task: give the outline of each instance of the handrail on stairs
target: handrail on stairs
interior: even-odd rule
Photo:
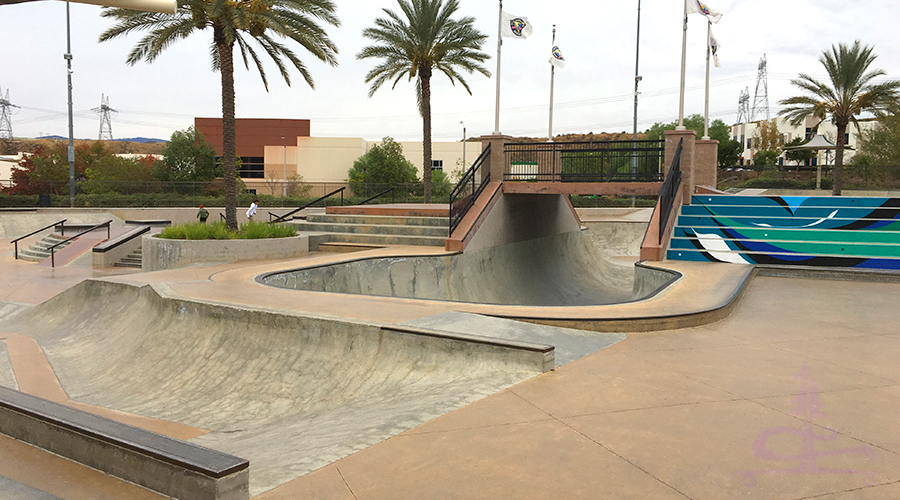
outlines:
[[[396,189],[396,185],[380,193],[370,197],[357,204],[359,205],[363,205],[384,195],[390,192],[391,194],[391,202],[394,203],[394,190]]]
[[[681,139],[677,148],[670,168],[662,188],[660,192],[658,206],[661,210],[659,220],[659,238],[658,243],[661,245],[670,215],[673,209],[673,204],[676,195],[681,185],[681,176],[680,161],[683,143],[683,139]]]
[[[107,240],[111,237],[110,225],[113,220],[109,220],[103,223],[97,224],[77,234],[59,242],[53,245],[48,248],[51,253],[51,267],[55,267],[55,248],[60,245],[64,243],[68,242],[78,237],[94,230],[101,227],[106,227],[108,232]]]
[[[298,208],[280,216],[277,216],[269,211],[270,221],[269,219],[269,224],[284,222],[290,216],[304,209],[309,207],[318,202],[326,199],[339,192],[341,193],[341,206],[343,206],[343,191],[347,188],[345,186],[331,192],[321,197]],[[273,221],[272,217],[276,217]]]
[[[450,197],[450,220],[449,234],[450,236],[474,204],[476,199],[490,181],[490,168],[484,168],[485,161],[490,157],[491,147],[489,143],[469,169],[465,172],[460,180],[451,192]],[[477,173],[481,169],[481,178],[479,183],[477,179]]]
[[[62,220],[54,223],[32,232],[26,235],[20,237],[11,241],[14,245],[15,251],[14,251],[16,261],[18,258],[18,247],[17,242],[23,239],[55,226],[59,225],[63,226],[67,219]]]

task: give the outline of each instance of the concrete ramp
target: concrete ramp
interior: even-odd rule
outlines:
[[[405,333],[375,324],[324,317],[313,317],[178,298],[165,284],[143,286],[88,280],[40,305],[0,319],[0,330],[30,336],[39,342],[70,400],[189,425],[211,431],[191,442],[251,460],[251,495],[255,495],[539,373],[521,360],[527,355],[499,344],[469,342],[459,338]],[[9,384],[3,372],[7,362],[0,352],[0,383]]]

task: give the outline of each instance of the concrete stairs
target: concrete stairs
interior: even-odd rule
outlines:
[[[667,259],[743,263],[776,266],[828,267],[900,271],[900,198],[848,197],[758,196],[694,195],[691,205],[682,206],[667,254]]]
[[[333,246],[335,251],[347,251],[357,248],[367,248],[396,245],[437,246],[443,247],[448,234],[449,221],[447,217],[432,217],[408,216],[324,214],[312,214],[307,216],[306,222],[295,222],[298,231],[310,233],[310,250],[317,250],[320,244],[324,244],[322,250]]]
[[[36,262],[43,261],[51,256],[50,247],[68,238],[68,236],[63,236],[53,233],[44,237],[26,249],[19,250],[18,255],[19,259]],[[55,252],[69,245],[72,242],[68,242],[56,247]]]
[[[115,267],[142,268],[142,247],[138,247],[137,249],[131,252],[125,257],[119,261],[114,263],[113,266]]]

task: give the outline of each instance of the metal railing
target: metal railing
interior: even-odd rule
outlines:
[[[615,141],[524,143],[505,143],[505,165],[504,181],[595,182],[658,182],[662,180],[662,169],[665,154],[664,140]]]
[[[450,223],[449,234],[451,235],[474,204],[477,198],[490,181],[490,171],[486,164],[486,159],[490,157],[491,148],[489,143],[465,174],[450,193]]]
[[[67,219],[62,220],[54,223],[37,230],[25,235],[11,241],[14,245],[14,249],[15,259],[18,260],[18,241],[26,238],[43,231],[52,227],[59,226],[63,226]]]
[[[391,193],[391,203],[394,203],[394,192],[397,187],[392,187],[380,193],[370,197],[358,203],[358,205],[363,205],[380,197],[388,193]]]
[[[87,181],[77,181],[75,206],[96,208],[113,207],[195,207],[201,204],[208,207],[225,207],[225,200],[220,183],[214,182],[109,181],[101,183],[109,188],[101,191],[89,191]],[[337,182],[298,182],[288,190],[288,197],[282,197],[282,189],[277,189],[274,193],[267,187],[255,186],[254,192],[244,192],[237,194],[236,205],[247,207],[253,199],[259,199],[264,207],[292,208],[342,187],[348,188],[344,193],[345,204],[356,199],[364,199],[395,186],[394,203],[423,203],[424,183],[361,183],[341,181]],[[27,191],[17,190],[13,185],[7,190],[0,189],[0,208],[39,208],[44,202],[51,207],[69,208],[68,181],[35,181],[30,184]],[[444,185],[433,182],[433,198],[445,201],[453,186],[449,181]],[[46,197],[43,203],[40,196]]]
[[[674,155],[671,167],[667,175],[659,196],[659,201],[657,207],[661,210],[659,220],[659,239],[658,243],[662,244],[666,227],[673,208],[673,204],[681,184],[681,179],[680,160],[683,143],[683,139],[681,139]]]
[[[716,188],[717,189],[721,189],[721,186],[726,183],[730,182],[730,188],[733,188],[735,184],[735,180],[741,179],[737,176],[733,176],[726,179],[721,180],[717,181]]]
[[[108,232],[107,239],[109,239],[111,235],[110,225],[112,220],[111,220],[95,225],[76,234],[49,247],[48,249],[51,253],[51,267],[55,267],[55,248],[60,245],[68,242],[85,234],[101,227],[106,227]]]
[[[278,216],[268,211],[270,218],[269,223],[271,224],[285,221],[289,217],[302,210],[311,206],[320,201],[326,200],[337,193],[341,193],[341,206],[343,206],[343,192],[347,187],[342,187],[319,198],[300,207],[280,216]]]

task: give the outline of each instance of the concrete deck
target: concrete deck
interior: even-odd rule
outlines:
[[[895,419],[900,403],[900,335],[895,308],[900,298],[900,284],[749,276],[746,268],[725,264],[665,263],[685,276],[669,290],[649,300],[599,308],[552,308],[485,305],[282,290],[259,285],[252,279],[262,272],[347,259],[347,254],[314,254],[289,262],[243,262],[148,273],[94,271],[81,258],[55,269],[12,260],[11,247],[0,242],[1,316],[12,316],[19,307],[44,302],[86,279],[99,278],[125,283],[164,284],[179,296],[192,300],[381,323],[431,322],[444,313],[471,313],[513,317],[617,320],[706,316],[703,326],[636,333],[545,374],[534,377],[257,495],[261,499],[321,498],[326,499],[616,498],[674,498],[895,499],[900,497],[900,430]],[[158,498],[146,491],[0,436],[0,495],[21,494],[23,498]],[[708,313],[723,310],[730,314],[722,320]],[[404,248],[403,253],[435,251],[430,249]],[[381,249],[368,252],[389,254],[399,249]],[[288,447],[274,452],[304,454]],[[18,355],[0,351],[0,360]]]

